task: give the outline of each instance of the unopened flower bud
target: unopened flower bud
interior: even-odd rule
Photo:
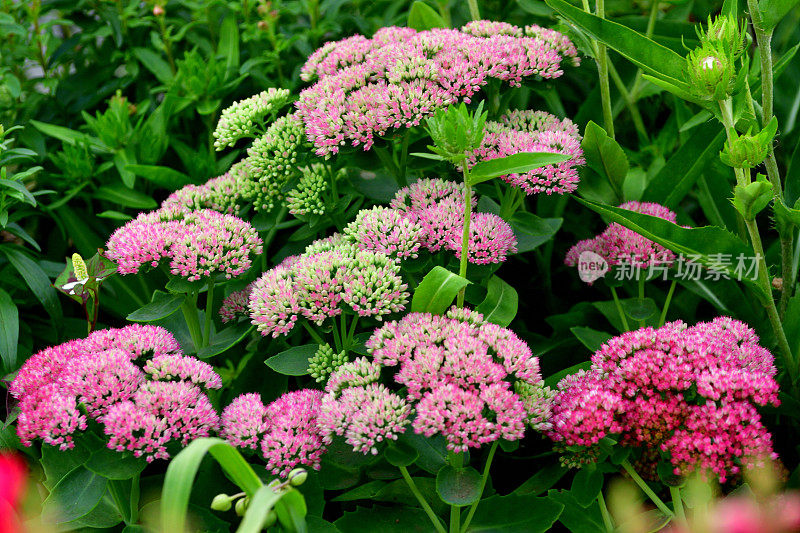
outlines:
[[[302,468],[296,468],[290,472],[288,478],[290,484],[296,487],[301,485],[307,480],[308,474],[306,470]]]
[[[762,163],[767,156],[777,130],[777,121],[773,116],[773,120],[762,130],[756,134],[747,133],[740,135],[734,133],[734,138],[726,142],[720,157],[723,163],[735,168],[752,168]]]
[[[212,510],[224,512],[230,510],[232,505],[231,501],[231,497],[226,494],[222,493],[215,496],[212,501],[211,506]]]
[[[165,14],[165,9],[160,5],[155,5],[153,8],[153,15],[157,17],[164,16]]]
[[[773,288],[779,291],[783,291],[783,278],[780,277],[776,277],[772,279],[772,284]]]
[[[261,20],[257,23],[258,28],[263,31],[269,28],[269,24],[267,21]]]
[[[745,49],[746,39],[746,33],[742,27],[737,23],[734,17],[729,16],[720,16],[712,20],[709,16],[707,31],[699,30],[697,35],[703,43],[707,42],[719,47],[733,58],[737,58],[742,54]]]
[[[235,507],[235,511],[238,517],[244,516],[246,510],[249,503],[249,498],[241,498],[236,502]]]
[[[697,96],[704,100],[723,100],[732,94],[736,72],[730,57],[719,47],[706,43],[701,47],[694,50],[687,56],[687,62],[692,88]]]

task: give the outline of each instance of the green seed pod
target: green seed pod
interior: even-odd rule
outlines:
[[[215,496],[212,501],[211,506],[210,506],[212,510],[224,512],[229,510],[232,506],[231,497],[226,494],[222,493]]]

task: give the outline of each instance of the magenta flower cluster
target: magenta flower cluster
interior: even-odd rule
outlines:
[[[167,330],[155,326],[131,325],[124,328],[97,331],[87,337],[42,350],[27,360],[9,387],[10,394],[19,401],[18,434],[23,444],[30,446],[35,439],[64,450],[74,447],[77,433],[87,430],[90,420],[99,423],[108,439],[107,448],[121,452],[132,452],[135,457],[145,457],[148,462],[169,457],[167,447],[172,441],[184,445],[197,438],[207,436],[218,427],[218,417],[203,389],[220,389],[221,379],[211,366],[192,357],[183,355],[177,342]]]
[[[420,229],[413,234],[419,235],[421,246],[433,253],[443,249],[450,251],[460,258],[463,233],[463,225],[465,189],[463,184],[445,180],[427,178],[418,181],[398,191],[389,206],[402,213],[406,219]],[[470,263],[479,264],[500,263],[505,261],[507,256],[517,252],[517,239],[510,225],[493,213],[473,213],[470,222],[470,233],[468,245],[468,259]],[[477,198],[473,195],[471,199],[473,208],[477,205]]]
[[[642,471],[652,473],[659,454],[667,454],[676,475],[685,475],[695,470],[713,473],[721,482],[740,473],[741,469],[774,456],[771,436],[762,423],[756,407],[778,403],[778,388],[772,354],[758,344],[758,336],[745,324],[727,317],[720,318],[690,327],[679,321],[655,329],[648,327],[623,334],[608,341],[593,356],[590,370],[567,377],[560,383],[554,400],[551,436],[553,440],[566,446],[594,447],[607,435],[615,436],[622,445],[643,449]]]
[[[471,23],[461,29],[436,29],[418,32],[411,28],[389,27],[379,29],[371,39],[358,35],[326,44],[311,55],[301,70],[301,79],[317,82],[302,92],[296,106],[309,140],[320,157],[335,154],[348,143],[369,150],[378,136],[386,135],[391,130],[415,126],[438,109],[460,100],[469,101],[472,96],[493,79],[519,86],[524,78],[534,77],[552,79],[562,75],[561,62],[564,56],[573,60],[578,56],[574,46],[565,38],[554,32],[531,26],[528,37],[522,28],[485,21]]]
[[[278,336],[288,334],[301,316],[320,325],[327,319],[339,316],[345,308],[362,317],[370,317],[380,320],[386,315],[404,310],[409,296],[406,285],[399,273],[399,264],[383,253],[369,250],[360,250],[354,245],[344,242],[340,235],[332,238],[312,243],[302,255],[290,258],[267,272],[254,283],[250,296],[249,307],[252,321],[263,335]]]
[[[310,389],[303,389],[287,393],[268,405],[264,405],[259,394],[255,393],[244,394],[234,399],[232,403],[226,407],[221,416],[221,436],[235,446],[254,450],[259,449],[267,464],[267,468],[275,475],[285,477],[299,464],[319,470],[321,457],[326,450],[317,421],[323,392]]]
[[[468,164],[471,167],[478,163],[523,152],[543,152],[564,154],[570,157],[567,161],[535,169],[523,174],[511,174],[500,177],[512,186],[521,188],[528,195],[537,193],[556,194],[569,193],[575,191],[580,178],[577,167],[586,164],[581,147],[581,137],[575,124],[570,119],[560,119],[544,111],[514,110],[503,116],[496,122],[487,122],[481,146],[469,157]]]
[[[251,267],[251,256],[261,254],[262,242],[255,229],[248,223],[236,217],[209,210],[187,211],[177,207],[169,207],[142,214],[115,231],[108,240],[106,256],[117,263],[119,273],[124,274],[136,273],[143,267],[157,267],[162,260],[169,260],[170,273],[193,281],[220,273],[229,278],[239,276]]]
[[[544,389],[538,362],[526,344],[510,330],[484,321],[480,313],[453,308],[444,316],[413,312],[401,320],[388,323],[375,332],[366,344],[373,361],[362,358],[341,366],[330,378],[322,405],[320,423],[327,440],[334,434],[343,435],[356,451],[376,453],[375,444],[404,432],[414,410],[415,416],[411,425],[415,432],[429,437],[439,433],[446,438],[448,449],[459,452],[501,439],[514,440],[522,438],[526,424],[538,429],[548,429],[549,395],[542,393],[538,402],[527,401],[533,392]],[[382,367],[394,369],[394,382],[406,391],[401,395],[377,383]],[[513,387],[514,381],[529,384],[530,390]]]
[[[611,223],[604,232],[593,238],[580,241],[570,248],[565,258],[565,264],[572,267],[578,265],[581,253],[588,251],[594,252],[606,260],[609,265],[618,265],[622,263],[628,263],[638,268],[646,268],[652,265],[671,265],[675,259],[675,253],[633,231],[617,223]],[[675,223],[678,216],[668,208],[656,203],[645,203],[632,201],[621,204],[620,208],[660,218]]]

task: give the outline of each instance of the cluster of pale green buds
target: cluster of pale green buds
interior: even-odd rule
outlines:
[[[223,493],[217,495],[213,498],[210,506],[212,510],[223,512],[228,512],[233,506],[237,516],[244,516],[250,501],[244,492],[232,495],[228,495]],[[302,468],[296,468],[289,473],[285,480],[275,479],[268,484],[269,488],[276,492],[280,492],[289,487],[297,487],[302,485],[306,481],[308,474],[306,470]],[[267,528],[275,524],[277,520],[277,515],[273,509],[269,512],[263,525],[263,528]]]
[[[687,67],[693,90],[696,96],[703,100],[723,101],[732,95],[735,89],[738,72],[736,63],[745,51],[748,36],[744,28],[737,23],[734,17],[727,15],[709,20],[707,29],[698,31],[700,46],[689,53],[687,57]]]

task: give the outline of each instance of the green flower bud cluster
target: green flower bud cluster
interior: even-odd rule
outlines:
[[[256,210],[271,211],[283,198],[283,189],[290,179],[297,176],[299,163],[303,146],[307,144],[303,123],[292,113],[277,119],[267,130],[265,134],[254,141],[248,152],[246,167],[251,179],[243,182],[244,187],[243,196],[252,202]]]
[[[286,201],[286,205],[292,215],[306,215],[310,214],[323,215],[325,212],[325,204],[323,196],[328,189],[328,182],[324,168],[319,165],[314,165],[310,168],[306,167],[301,170],[302,174],[298,185],[287,194]]]
[[[329,344],[320,345],[316,353],[309,360],[308,365],[309,373],[316,381],[321,383],[326,381],[331,374],[348,361],[345,350],[336,354]]]
[[[725,145],[720,155],[720,159],[727,165],[736,168],[752,168],[757,166],[763,162],[767,155],[772,144],[775,135],[777,131],[777,120],[774,116],[771,121],[763,130],[756,134],[751,134],[749,130],[746,134],[739,135],[734,131],[733,138],[726,141]]]
[[[235,103],[223,111],[213,134],[215,141],[214,145],[217,151],[233,145],[241,138],[254,137],[265,127],[265,118],[269,115],[271,121],[280,110],[288,103],[290,93],[288,89],[269,88],[265,91]]]
[[[477,110],[472,114],[468,109],[463,102],[458,106],[450,106],[445,109],[441,109],[426,120],[428,132],[435,145],[427,147],[440,158],[455,164],[459,164],[471,153],[480,147],[484,134],[484,127],[487,115],[483,110],[483,102],[479,105]]]

